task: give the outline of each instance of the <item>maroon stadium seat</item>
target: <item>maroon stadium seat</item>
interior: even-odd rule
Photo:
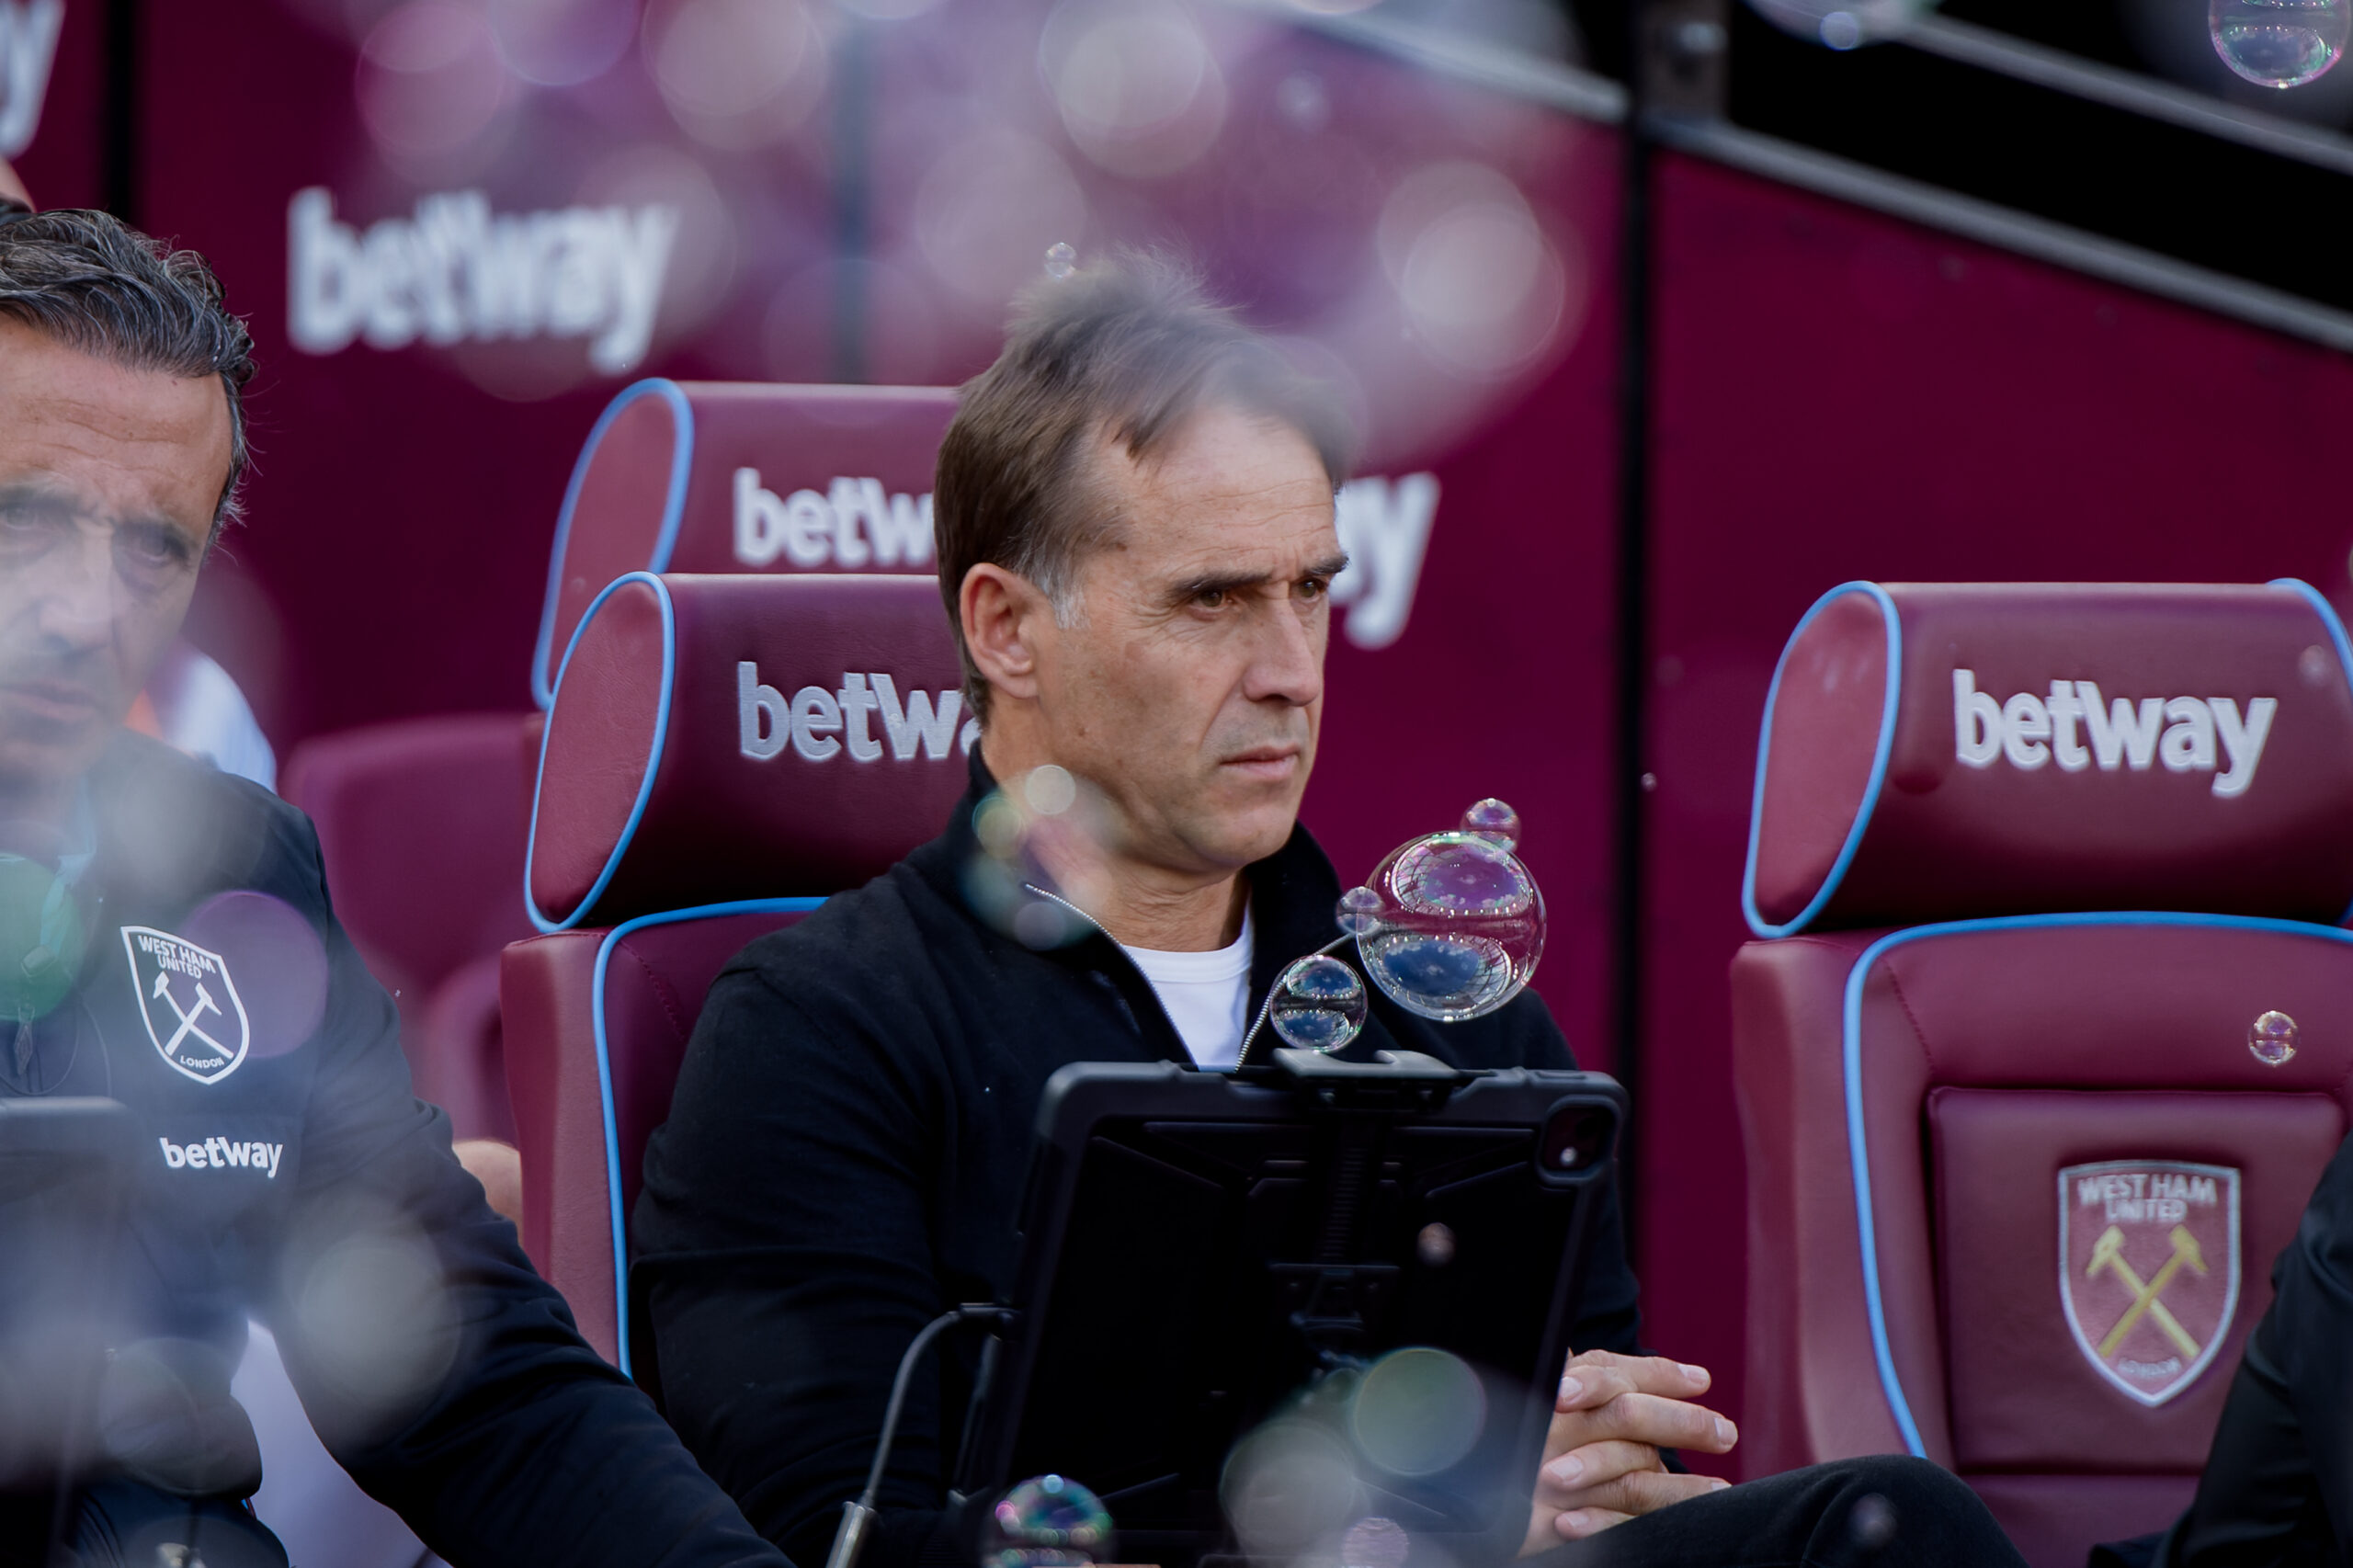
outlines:
[[[1749,1163],[1748,1379],[1743,1449],[1751,1474],[1865,1452],[1912,1450],[1951,1467],[1978,1489],[2037,1568],[2077,1568],[2090,1542],[2161,1528],[2188,1502],[2246,1334],[2268,1301],[2268,1271],[2353,1115],[2353,937],[2336,925],[2353,896],[2353,663],[2336,614],[2303,584],[2256,587],[1847,585],[1816,604],[1784,651],[1765,720],[1744,903],[1757,936],[1733,963],[1735,1072]]]
[[[449,1110],[459,1137],[514,1138],[500,1059],[494,965],[502,948],[531,930],[515,895],[522,877],[528,767],[520,717],[511,714],[460,714],[393,722],[313,737],[296,747],[284,772],[283,793],[316,824],[334,903],[372,972],[397,998],[417,1095]]]
[[[828,893],[862,884],[939,830],[966,784],[966,750],[977,732],[961,712],[959,664],[934,580],[926,576],[660,576],[640,573],[615,581],[583,614],[548,714],[526,876],[532,915],[545,934],[507,949],[500,976],[508,1073],[523,1156],[526,1249],[567,1298],[589,1342],[628,1369],[624,1220],[636,1194],[645,1139],[665,1117],[672,1085],[706,990],[726,960],[752,938],[797,918]]]
[[[948,389],[671,382],[657,379],[639,382],[619,394],[593,428],[577,460],[558,522],[533,669],[534,697],[545,708],[570,638],[586,606],[607,584],[626,572],[933,574],[930,486],[936,450],[956,403]]]

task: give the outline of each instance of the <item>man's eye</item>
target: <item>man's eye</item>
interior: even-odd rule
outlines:
[[[1208,609],[1222,608],[1230,597],[1230,591],[1223,588],[1211,588],[1201,590],[1195,595],[1194,601],[1197,606]]]
[[[115,540],[117,558],[122,568],[145,579],[173,576],[188,562],[187,543],[176,533],[165,528],[125,526],[119,529]]]
[[[1311,600],[1321,598],[1328,592],[1329,580],[1320,577],[1311,577],[1302,581],[1297,589],[1302,597]]]

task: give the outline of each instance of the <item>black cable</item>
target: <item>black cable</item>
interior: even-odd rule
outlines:
[[[868,1523],[872,1517],[914,1372],[923,1355],[941,1334],[961,1323],[983,1322],[1000,1328],[1009,1324],[1017,1315],[1011,1308],[983,1303],[969,1303],[953,1308],[926,1324],[917,1335],[901,1358],[886,1408],[873,1462],[864,1492],[856,1501],[845,1505],[844,1516],[829,1553],[827,1568],[855,1568]]]

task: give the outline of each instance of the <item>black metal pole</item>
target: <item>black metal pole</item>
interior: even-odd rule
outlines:
[[[142,225],[141,195],[138,169],[143,119],[142,96],[144,0],[106,0],[104,15],[103,72],[100,135],[100,195],[104,209],[134,228]]]

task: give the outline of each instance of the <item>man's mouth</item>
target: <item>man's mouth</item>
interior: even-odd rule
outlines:
[[[1220,766],[1258,782],[1281,783],[1292,778],[1300,766],[1302,748],[1295,744],[1270,744],[1252,748],[1223,759]]]
[[[63,725],[77,725],[87,722],[102,708],[96,695],[83,685],[63,680],[36,678],[0,683],[0,698],[21,714],[40,722]]]

